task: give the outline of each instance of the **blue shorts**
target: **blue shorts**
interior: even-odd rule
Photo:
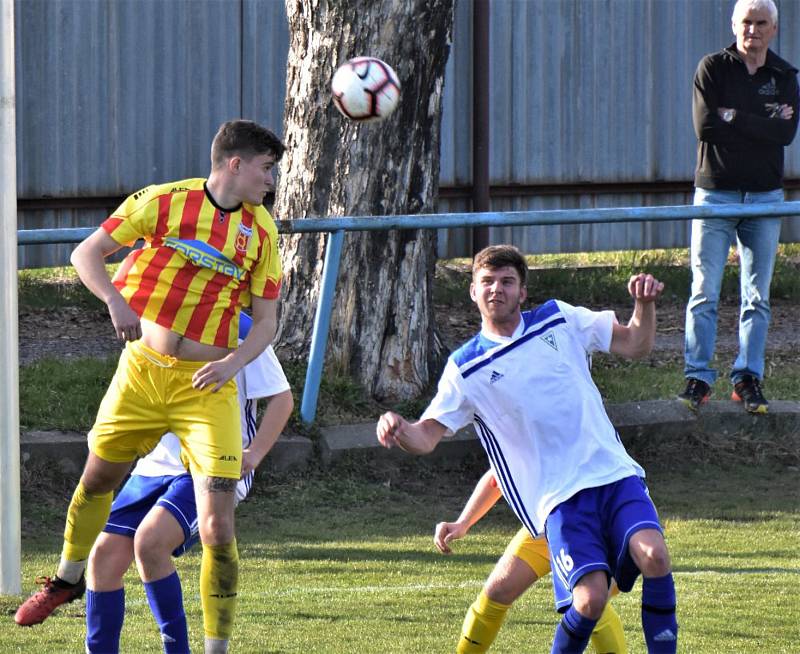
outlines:
[[[615,579],[621,591],[630,592],[640,572],[629,553],[629,540],[635,532],[645,529],[656,529],[663,532],[644,480],[635,475],[600,487],[584,489],[556,507],[546,519],[546,533],[549,544],[556,609],[563,612],[572,604],[572,590],[581,577],[595,570],[602,570]]]
[[[133,538],[143,519],[154,506],[161,506],[170,512],[184,531],[184,542],[173,551],[173,556],[180,556],[191,548],[199,539],[196,505],[192,478],[189,473],[176,476],[147,477],[139,475],[132,475],[125,484],[114,500],[109,518],[103,531]]]

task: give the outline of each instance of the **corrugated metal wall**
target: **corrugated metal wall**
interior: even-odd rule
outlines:
[[[208,144],[218,124],[233,115],[248,117],[281,128],[288,36],[282,0],[205,0],[196,2],[160,0],[16,0],[18,179],[21,228],[98,225],[118,198],[149,182],[206,174],[208,166]],[[491,127],[490,170],[493,210],[679,204],[691,202],[685,186],[692,178],[695,147],[690,114],[690,82],[699,57],[730,43],[730,0],[493,0],[491,7]],[[471,157],[472,2],[461,0],[456,3],[454,42],[447,72],[441,160],[442,211],[469,209]],[[529,252],[571,251],[678,246],[687,244],[687,224],[662,223],[634,225],[491,229],[492,242],[511,240]],[[800,3],[782,0],[781,29],[773,47],[788,60],[800,64]],[[20,247],[20,266],[48,265],[65,261],[71,246]],[[469,253],[469,238],[463,229],[440,234],[440,255],[455,256]],[[788,148],[787,175],[800,178],[800,145]],[[786,225],[785,240],[800,240],[800,226]]]

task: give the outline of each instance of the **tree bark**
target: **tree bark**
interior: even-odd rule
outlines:
[[[274,215],[281,220],[314,217],[433,213],[438,190],[441,107],[445,68],[451,44],[454,0],[286,0],[290,35],[284,129],[287,152],[281,163]],[[435,233],[432,229],[351,233],[345,236],[325,368],[349,374],[378,399],[406,399],[417,396],[427,385],[440,360],[441,348],[435,335],[431,291],[435,258]],[[283,238],[284,287],[278,349],[294,358],[306,357],[318,299],[327,234],[300,234]],[[376,56],[388,62],[397,72],[402,87],[400,103],[394,113],[381,123],[357,124],[341,116],[331,103],[330,81],[337,67],[354,56]]]

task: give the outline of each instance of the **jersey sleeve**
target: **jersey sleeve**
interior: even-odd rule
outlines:
[[[475,411],[463,388],[463,379],[457,365],[452,359],[448,360],[439,383],[436,395],[422,415],[420,421],[431,419],[435,420],[447,428],[446,436],[451,436],[460,429],[470,423],[473,419]]]
[[[255,399],[269,397],[276,395],[290,389],[289,383],[271,344],[263,353],[244,367],[242,377],[245,390],[245,398],[250,399]]]
[[[159,186],[151,185],[131,195],[102,223],[101,227],[120,245],[130,246],[140,239],[145,239],[154,233],[158,217],[158,208]]]
[[[258,222],[262,244],[259,258],[252,270],[250,282],[250,291],[252,295],[268,299],[277,299],[279,295],[282,276],[281,262],[278,250],[278,238],[277,227],[268,212],[260,206],[256,211],[260,214]]]
[[[613,325],[617,322],[615,313],[609,310],[596,312],[583,307],[576,307],[557,300],[557,304],[571,331],[586,352],[591,353],[596,351],[609,352],[613,331]]]

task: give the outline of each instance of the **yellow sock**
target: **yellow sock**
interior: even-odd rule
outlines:
[[[597,654],[627,654],[627,647],[621,620],[619,616],[609,602],[603,612],[591,635],[591,642]]]
[[[477,654],[486,652],[496,637],[508,611],[511,605],[500,604],[489,599],[483,589],[477,598],[467,611],[462,628],[462,633],[456,650],[457,654]]]
[[[203,545],[200,578],[200,591],[204,620],[204,628],[206,637],[223,640],[231,638],[237,600],[239,560],[236,539],[230,543],[221,545]]]
[[[81,482],[79,482],[72,497],[68,510],[64,535],[64,543],[62,551],[62,558],[68,561],[81,561],[87,559],[97,537],[105,525],[110,513],[113,496],[113,491],[100,494],[93,494],[87,492]]]

